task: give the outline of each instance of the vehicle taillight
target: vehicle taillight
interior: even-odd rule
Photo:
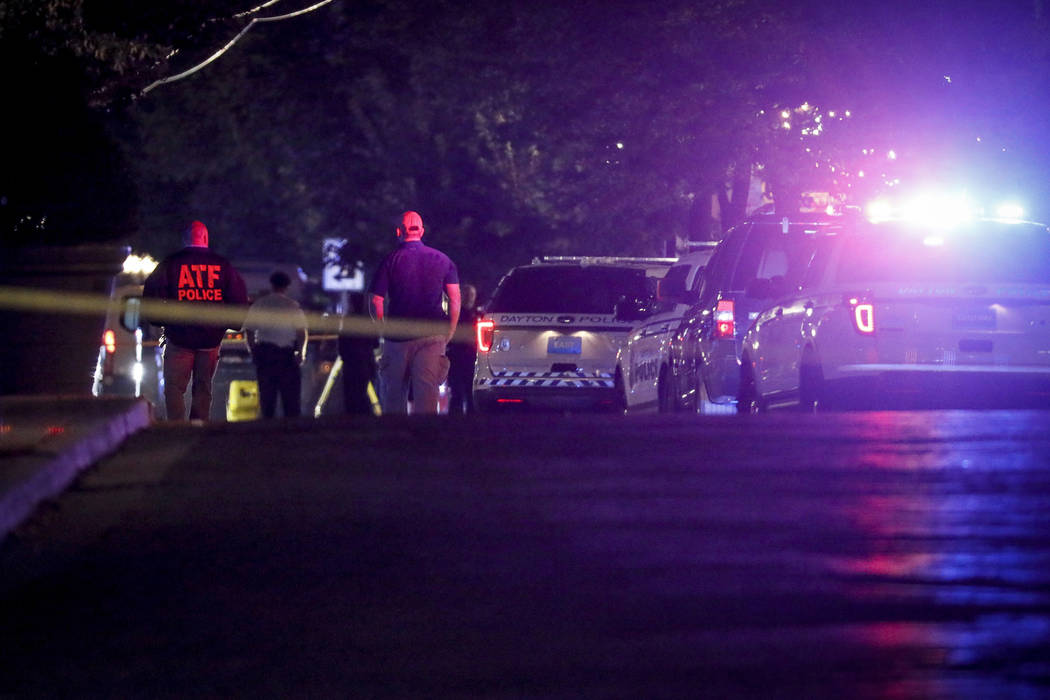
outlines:
[[[850,297],[848,301],[851,313],[851,317],[855,330],[864,335],[872,335],[875,331],[874,306],[871,302],[864,301],[857,297]]]
[[[111,329],[107,329],[103,335],[102,341],[107,353],[110,354],[115,354],[116,342],[115,332]]]
[[[714,320],[715,324],[714,333],[714,337],[719,338],[732,338],[735,332],[734,309],[734,302],[731,300],[720,300],[717,304]]]
[[[477,347],[479,352],[489,352],[492,346],[495,325],[494,321],[487,319],[479,319],[476,324],[476,329]]]

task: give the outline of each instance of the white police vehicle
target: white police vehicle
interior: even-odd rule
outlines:
[[[115,277],[92,379],[92,394],[96,396],[115,396],[144,397],[153,405],[156,415],[163,416],[163,387],[162,354],[158,341],[140,321],[139,314],[144,280],[157,264],[150,256],[129,255],[124,262],[123,270]]]
[[[738,407],[744,413],[782,405],[902,408],[1013,406],[1050,406],[1050,231],[1043,225],[1017,221],[975,219],[947,225],[943,222],[859,222],[819,241],[800,288],[777,298],[760,313],[743,339]]]
[[[476,325],[478,353],[475,369],[473,393],[476,409],[483,412],[512,407],[569,410],[622,410],[622,396],[615,384],[616,355],[635,321],[617,315],[617,308],[638,308],[655,295],[656,280],[664,274],[675,258],[549,257],[513,269],[503,277]]]
[[[623,395],[622,402],[628,412],[654,411],[667,412],[675,410],[673,388],[670,382],[670,366],[669,347],[671,338],[678,328],[686,311],[698,301],[702,274],[715,249],[716,242],[692,243],[691,252],[684,254],[669,269],[658,285],[658,304],[655,313],[646,317],[631,329],[617,356],[616,382]]]

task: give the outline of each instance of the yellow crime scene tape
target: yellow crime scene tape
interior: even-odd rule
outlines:
[[[44,288],[0,286],[0,309],[37,313],[92,315],[104,317],[110,312],[119,309],[124,300],[105,295],[53,290]],[[392,335],[400,337],[448,336],[448,325],[446,321],[387,319],[381,322],[359,315],[343,316],[304,311],[308,331],[311,336],[335,336],[342,335],[377,338]],[[248,306],[138,298],[138,321],[157,326],[174,323],[223,326],[231,330],[242,330]],[[287,327],[297,324],[297,313],[279,310],[256,310],[252,327]],[[321,399],[314,414],[319,416],[322,405],[327,399],[343,359],[339,357],[325,385]],[[453,339],[458,342],[474,342],[473,328],[459,326]],[[374,386],[369,382],[368,393],[375,415],[381,413]]]
[[[342,316],[325,313],[304,311],[309,333],[376,337],[390,336],[407,337],[447,336],[448,324],[444,321],[389,319],[379,322],[363,316]],[[104,315],[122,301],[105,295],[80,293],[37,288],[0,286],[0,308],[40,313]],[[139,310],[141,319],[159,327],[168,323],[220,325],[233,330],[242,329],[247,307],[212,303],[182,302],[141,298]],[[257,310],[254,317],[259,327],[287,327],[294,324],[295,313],[279,310],[265,311]],[[454,339],[458,342],[473,342],[473,328],[458,327]]]

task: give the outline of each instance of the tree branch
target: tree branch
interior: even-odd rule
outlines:
[[[273,22],[285,20],[300,16],[316,10],[332,2],[334,0],[320,0],[315,4],[287,14],[265,17],[256,17],[252,19],[226,44],[206,59],[192,68],[171,76],[157,80],[141,90],[140,96],[144,96],[157,87],[181,80],[199,71],[219,58],[231,48],[257,23]],[[233,16],[240,17],[255,13],[278,2],[280,0],[269,0],[269,1],[251,10]]]

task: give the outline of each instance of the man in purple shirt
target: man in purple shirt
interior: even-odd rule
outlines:
[[[448,376],[449,364],[445,351],[455,332],[460,314],[460,291],[457,268],[445,254],[422,243],[424,229],[420,214],[406,210],[396,231],[400,246],[382,261],[371,284],[371,300],[378,320],[418,321],[419,327],[397,327],[384,332],[382,351],[378,366],[380,385],[380,404],[384,414],[407,414],[408,386],[411,381],[413,413],[430,414],[438,412],[439,388]],[[443,298],[448,295],[448,312],[443,309]]]

